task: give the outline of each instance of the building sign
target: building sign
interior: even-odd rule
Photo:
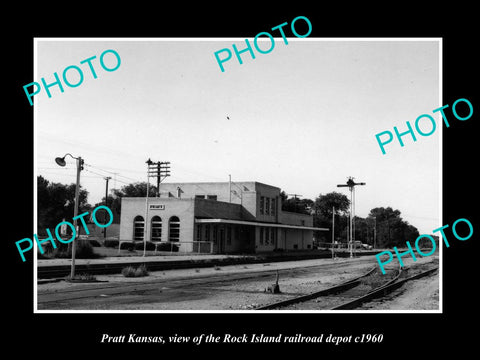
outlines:
[[[163,204],[149,204],[149,209],[152,210],[165,210],[165,205]]]

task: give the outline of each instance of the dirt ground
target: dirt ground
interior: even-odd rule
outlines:
[[[369,259],[364,257],[352,259],[321,259],[258,264],[234,265],[208,268],[161,271],[151,272],[148,277],[136,278],[126,278],[120,274],[95,276],[101,283],[71,283],[64,281],[42,284],[38,284],[37,288],[40,301],[43,295],[51,296],[58,292],[96,288],[113,285],[130,284],[152,284],[150,291],[130,291],[120,295],[109,296],[106,291],[103,296],[57,303],[50,303],[40,306],[39,309],[51,308],[60,309],[82,309],[103,310],[107,309],[126,310],[242,310],[251,309],[259,305],[277,301],[289,297],[302,295],[325,288],[365,273],[375,265],[373,256]],[[275,270],[278,270],[281,294],[265,293],[264,289],[276,281]],[[248,275],[255,271],[255,276],[245,280],[229,280],[230,275]],[[205,279],[200,283],[195,281]],[[261,275],[268,272],[267,276]]]
[[[379,310],[439,310],[439,281],[438,276],[433,276],[419,279],[412,282],[408,282],[402,287],[380,301],[371,302],[362,306],[359,310],[368,310],[372,309]]]
[[[136,278],[126,278],[121,275],[98,275],[97,280],[105,282],[93,283],[69,283],[65,281],[43,284],[38,284],[39,310],[161,310],[251,310],[259,306],[324,289],[361,275],[377,265],[375,256],[359,258],[321,259],[260,264],[234,265],[219,267],[162,271],[151,272],[148,277]],[[414,296],[404,292],[404,298],[390,305],[386,302],[372,305],[363,310],[422,308],[438,308],[438,304],[424,286],[424,293],[416,292]],[[83,289],[95,289],[90,297],[44,302],[41,299],[55,299],[56,294]],[[281,294],[273,294],[265,292],[265,288],[274,283],[276,270],[278,270]],[[434,259],[422,258],[416,263],[426,263]],[[239,278],[241,274],[252,275],[248,278]],[[109,292],[108,287],[118,290]],[[430,292],[436,292],[434,286]]]

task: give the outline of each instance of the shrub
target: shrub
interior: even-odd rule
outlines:
[[[81,240],[76,242],[75,246],[76,248],[75,257],[79,259],[91,259],[101,257],[97,254],[93,251],[93,248],[89,241],[85,241]],[[57,258],[72,258],[71,245],[69,248],[69,244],[59,243],[56,248],[50,253],[52,257]]]
[[[155,250],[155,244],[152,242],[147,241],[146,244],[146,250]],[[144,242],[138,242],[136,243],[135,244],[135,249],[138,250],[143,250],[144,248]]]
[[[125,277],[139,277],[148,276],[149,274],[145,265],[146,264],[143,264],[136,268],[132,266],[128,266],[122,269],[122,275]]]
[[[141,264],[135,271],[135,277],[139,277],[148,276],[149,274],[145,265],[146,264]]]
[[[98,240],[94,239],[91,239],[87,241],[89,242],[91,246],[96,247],[100,247],[101,245],[101,244]]]
[[[50,255],[54,255],[53,254],[55,251],[51,242],[49,242],[41,245],[42,248],[44,253],[43,256],[46,258],[47,257]],[[42,255],[40,252],[41,251],[38,251],[38,255]],[[56,241],[56,244],[60,244],[62,243],[57,243]],[[58,245],[57,246],[58,248]]]
[[[160,243],[157,248],[158,251],[167,251],[178,252],[179,248],[179,246],[175,244],[169,243]]]
[[[134,251],[135,247],[136,246],[132,243],[127,242],[123,242],[122,244],[121,242],[120,249],[124,250],[133,251]]]
[[[135,275],[135,268],[131,266],[130,266],[123,268],[121,274],[125,277],[134,277]]]
[[[76,245],[76,252],[75,254],[76,258],[83,259],[89,259],[98,257],[98,255],[94,253],[93,248],[89,241],[79,241]]]
[[[111,247],[116,248],[114,247],[118,248],[119,242],[118,240],[105,240],[103,244],[106,247]]]
[[[92,281],[96,281],[96,277],[92,274],[82,273],[84,274],[79,274],[74,276],[72,280],[71,275],[69,275],[66,277],[66,281],[83,281],[87,282]]]

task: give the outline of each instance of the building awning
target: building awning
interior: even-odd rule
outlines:
[[[252,221],[247,221],[224,219],[195,219],[195,223],[200,224],[231,224],[242,225],[255,226],[272,227],[293,229],[302,230],[326,231],[330,230],[327,228],[312,227],[306,226],[292,225],[273,223],[256,222]]]

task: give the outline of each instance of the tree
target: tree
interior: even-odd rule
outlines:
[[[113,195],[109,194],[107,198],[107,203],[105,203],[105,197],[103,197],[101,202],[94,204],[93,208],[95,208],[99,206],[106,206],[112,211],[113,217],[113,221],[111,221],[115,224],[119,224],[120,222],[120,213],[118,212],[120,208],[120,205],[121,199]],[[109,216],[104,209],[99,209],[96,214],[97,218],[100,219],[109,219]]]
[[[37,234],[46,235],[46,228],[49,228],[54,236],[54,232],[56,225],[64,219],[69,222],[73,222],[75,199],[75,192],[76,184],[65,185],[65,184],[50,182],[40,175],[37,178]],[[87,202],[88,192],[80,187],[79,194],[79,214],[91,210],[91,206]]]
[[[301,199],[295,197],[289,198],[287,194],[283,191],[281,191],[280,196],[282,203],[282,211],[293,212],[304,214],[311,214],[310,208],[311,209],[315,201],[307,198]]]
[[[385,247],[389,248],[395,246],[404,246],[406,241],[414,241],[419,235],[418,229],[401,218],[401,212],[398,210],[394,210],[390,207],[385,208],[381,207],[378,207],[371,210],[368,216],[370,218],[375,218],[376,226],[376,239],[377,247]]]
[[[114,194],[118,196],[125,197],[145,197],[147,193],[147,182],[137,182],[133,183],[123,186],[120,190],[114,189]],[[157,189],[155,185],[149,184],[149,196],[152,197],[156,195]]]
[[[346,195],[336,192],[331,192],[324,195],[320,194],[316,199],[314,205],[315,213],[319,213],[325,217],[331,217],[332,215],[333,207],[335,207],[335,214],[340,214],[345,215],[349,211],[350,201]]]
[[[356,216],[354,218],[354,227],[353,225],[354,233],[354,237],[353,235],[354,240],[358,240],[364,243],[370,244],[373,243],[373,227],[369,220],[371,219],[367,218],[363,218]]]
[[[316,227],[328,228],[332,230],[328,233],[324,232],[315,232],[316,239],[321,242],[330,242],[332,237],[333,224],[332,223],[333,207],[335,207],[336,222],[335,223],[335,239],[346,239],[346,227],[348,222],[346,220],[350,202],[347,197],[347,196],[337,192],[331,192],[324,195],[320,194],[315,200],[313,205],[314,225]]]
[[[118,217],[121,213],[121,198],[126,197],[145,197],[147,193],[147,182],[137,182],[123,186],[120,190],[116,189],[111,190],[113,194],[112,196],[108,195],[108,201],[109,207],[112,211],[114,213],[114,217]],[[153,197],[157,195],[157,190],[156,186],[150,184],[149,189],[149,197]],[[102,200],[105,201],[105,198]]]

